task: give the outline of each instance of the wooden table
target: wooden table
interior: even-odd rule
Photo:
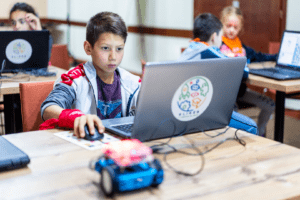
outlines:
[[[48,67],[48,68],[50,72],[56,72],[56,76],[47,77],[43,76],[35,77],[36,76],[31,76],[24,74],[17,75],[12,81],[11,79],[7,80],[3,79],[2,82],[0,89],[0,95],[3,95],[4,105],[5,128],[5,133],[11,133],[22,132],[22,119],[21,115],[20,96],[19,83],[22,82],[35,82],[50,81],[54,81],[63,74],[66,70],[57,67],[51,66]],[[11,76],[13,74],[2,74],[7,76]]]
[[[249,74],[248,83],[251,85],[268,88],[268,89],[272,89],[276,90],[276,96],[275,117],[275,126],[274,139],[277,141],[283,142],[284,136],[284,126],[285,106],[285,98],[289,96],[292,96],[296,94],[299,94],[300,90],[300,79],[294,80],[279,81],[274,79],[267,78],[251,74]],[[263,64],[261,63],[257,63],[255,64],[251,64],[250,63],[249,68],[261,68]]]
[[[233,140],[227,141],[212,151],[204,155],[205,161],[204,169],[200,174],[189,177],[177,174],[170,169],[163,160],[163,155],[155,155],[161,162],[165,173],[163,183],[157,188],[148,188],[116,195],[114,199],[138,200],[143,199],[239,199],[283,199],[300,197],[300,150],[294,147],[245,132],[239,131],[237,135],[247,143],[245,147]],[[95,171],[88,168],[89,162],[101,155],[101,150],[90,151],[62,139],[52,134],[60,130],[53,130],[49,131],[37,131],[3,136],[30,156],[31,161],[26,168],[5,172],[0,172],[0,199],[64,199],[104,199],[103,192],[99,187],[100,175]],[[233,137],[235,129],[231,128],[226,134],[213,138],[208,137],[202,133],[198,133],[172,139],[170,144],[179,149],[195,153],[195,151],[190,150],[190,140],[202,151],[214,146],[224,139]],[[196,172],[201,167],[201,158],[197,156],[189,156],[181,154],[172,154],[167,157],[168,163],[177,169],[190,173]],[[150,146],[167,139],[144,143]],[[206,132],[212,136],[222,130]]]

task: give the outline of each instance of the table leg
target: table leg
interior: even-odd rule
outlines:
[[[21,114],[20,95],[18,94],[12,94],[8,95],[5,95],[3,96],[4,100],[4,114],[5,132],[6,134],[22,132],[22,119]]]
[[[284,125],[285,107],[285,101],[286,93],[284,92],[277,91],[276,94],[276,99],[275,116],[275,130],[274,137],[275,141],[278,141],[283,143],[284,129]]]

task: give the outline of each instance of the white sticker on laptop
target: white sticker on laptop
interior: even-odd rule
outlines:
[[[9,61],[15,64],[21,64],[26,62],[31,57],[32,53],[32,47],[30,43],[23,39],[15,39],[8,44],[6,48],[6,56]]]
[[[189,121],[194,119],[201,115],[206,109],[209,105],[211,101],[213,94],[213,87],[210,80],[208,78],[201,76],[196,76],[187,80],[178,88],[173,97],[172,102],[172,112],[175,118],[181,121]]]

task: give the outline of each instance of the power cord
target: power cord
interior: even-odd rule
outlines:
[[[245,147],[246,146],[246,142],[238,137],[237,132],[243,129],[237,129],[235,132],[235,136],[231,138],[227,138],[221,141],[214,146],[207,150],[203,152],[198,148],[195,145],[195,144],[188,140],[190,143],[193,149],[194,149],[199,153],[190,153],[180,150],[177,149],[171,145],[169,143],[173,137],[172,137],[166,142],[150,146],[150,148],[152,148],[154,154],[164,154],[163,160],[169,168],[175,172],[175,173],[180,174],[186,176],[194,176],[200,173],[204,170],[205,161],[204,154],[208,153],[215,149],[227,141],[231,140],[235,140],[240,144]],[[177,170],[170,164],[168,163],[167,159],[167,155],[169,155],[173,153],[180,153],[185,155],[196,156],[200,156],[201,160],[201,165],[199,170],[198,170],[194,173],[189,173]],[[226,130],[216,135],[209,135],[203,131],[204,134],[209,137],[214,138],[219,136],[227,132],[230,127],[229,126]],[[166,146],[172,149],[170,151],[162,152],[160,151],[164,149],[163,146]]]

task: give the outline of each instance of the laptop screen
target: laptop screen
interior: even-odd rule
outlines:
[[[288,66],[295,68],[299,68],[300,70],[300,32],[293,32],[285,31],[283,34],[283,36],[279,53],[277,63],[277,65]]]
[[[48,65],[49,57],[49,30],[43,30],[41,31],[0,31],[0,62],[5,64],[3,68],[2,72],[14,72],[25,71],[36,70],[44,68],[46,69]]]

